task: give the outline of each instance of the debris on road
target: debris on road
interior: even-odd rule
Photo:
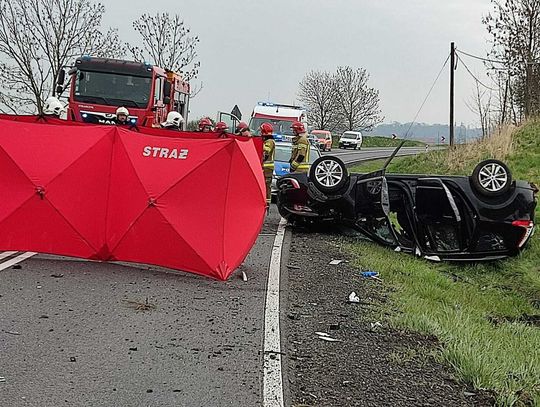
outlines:
[[[22,269],[22,266],[19,264],[15,265],[11,268],[14,269]]]
[[[77,362],[76,357],[70,357],[70,362],[76,362],[76,360]]]
[[[249,281],[248,280],[248,278],[246,273],[243,269],[241,272],[242,276],[242,280],[245,282]]]
[[[137,301],[124,299],[123,301],[127,303],[132,308],[138,311],[146,311],[153,310],[157,308],[158,307],[154,304],[149,303],[148,298],[149,297],[147,297],[144,302]]]
[[[6,382],[6,381],[5,377],[0,377],[0,383],[5,382]]]
[[[360,303],[360,299],[358,295],[354,292],[354,291],[350,293],[349,298],[349,302],[352,303]]]
[[[51,277],[56,278],[60,278],[64,277],[64,274],[58,273],[60,274],[51,274]]]
[[[378,321],[373,323],[370,323],[370,330],[374,332],[375,331],[379,328],[383,327],[382,326],[382,324]]]
[[[330,335],[324,332],[315,332],[315,334],[319,337],[317,338],[328,342],[342,342],[341,340],[330,337]]]
[[[329,262],[329,265],[338,265],[344,262],[347,262],[344,260],[334,260],[334,259]]]
[[[379,273],[375,271],[367,270],[369,271],[365,271],[361,272],[361,274],[363,277],[370,278],[378,277],[379,275]]]
[[[287,268],[292,269],[298,270],[301,268],[298,266],[288,264],[287,267]]]
[[[22,335],[18,332],[14,331],[3,331],[6,333],[12,335]]]

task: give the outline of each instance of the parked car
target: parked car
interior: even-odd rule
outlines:
[[[356,229],[378,243],[432,260],[471,261],[500,259],[520,253],[533,232],[537,187],[527,181],[512,181],[511,172],[505,164],[496,160],[486,160],[477,165],[471,176],[457,176],[386,174],[385,169],[367,174],[349,174],[343,162],[338,157],[324,156],[314,162],[308,174],[293,174],[282,177],[277,183],[277,201],[280,214],[291,222],[299,222],[308,226],[324,222],[341,223]]]
[[[331,151],[332,145],[332,135],[330,131],[324,130],[314,130],[310,133],[317,139],[317,143],[320,150],[324,152],[325,151]]]
[[[360,149],[363,141],[362,134],[361,132],[351,131],[347,131],[342,134],[338,143],[339,148],[347,148]]]
[[[284,142],[276,141],[275,155],[274,162],[274,172],[272,184],[272,192],[273,196],[277,192],[276,183],[279,178],[285,175],[289,175],[290,171],[290,165],[289,160],[291,156],[292,144],[288,142]],[[320,151],[318,149],[315,145],[310,145],[310,156],[309,163],[312,164],[316,160],[321,157]]]

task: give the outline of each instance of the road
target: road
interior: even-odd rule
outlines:
[[[331,149],[333,151],[321,153],[324,155],[333,155],[338,157],[343,160],[344,163],[349,165],[363,161],[384,158],[388,157],[394,150],[394,148],[369,147],[371,148],[363,148],[360,150],[355,150]],[[398,152],[398,156],[410,155],[414,155],[426,152],[425,148],[411,147],[404,147]]]
[[[262,406],[262,390],[264,314],[268,265],[279,218],[275,210],[268,218],[256,244],[242,267],[249,279],[244,283],[238,271],[225,283],[185,273],[174,273],[155,267],[93,262],[38,254],[17,264],[13,259],[21,253],[0,253],[0,304],[0,406],[26,406],[53,407],[62,406]]]
[[[245,283],[237,272],[225,283],[186,273],[175,273],[158,267],[105,263],[31,253],[0,252],[0,406],[25,406],[54,407],[62,405],[91,407],[126,406],[263,406],[263,377],[266,384],[265,358],[265,303],[269,268],[279,217],[274,206],[260,236],[241,268],[249,277]],[[364,149],[360,151],[331,151],[348,162],[389,155],[393,149]],[[282,265],[287,261],[288,249],[284,244]],[[282,290],[281,300],[286,302],[286,285]],[[270,360],[279,360],[279,355],[270,354]],[[283,379],[286,399],[288,381]],[[408,153],[414,153],[413,149],[404,149]],[[279,342],[279,328],[276,337]]]

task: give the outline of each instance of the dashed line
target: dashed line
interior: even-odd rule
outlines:
[[[1,263],[0,264],[0,271],[1,271],[19,263],[37,254],[36,252],[25,252],[5,262]],[[11,254],[15,253],[17,252],[11,252],[13,253]],[[5,252],[8,253],[10,252]],[[7,257],[9,256],[4,256]]]
[[[270,262],[265,309],[264,361],[263,388],[263,406],[268,407],[284,407],[282,371],[281,360],[280,327],[279,307],[280,305],[280,273],[282,248],[285,230],[286,220],[281,218],[274,241]]]

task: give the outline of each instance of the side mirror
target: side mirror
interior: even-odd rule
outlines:
[[[56,94],[60,96],[64,89],[64,85],[66,73],[64,69],[60,69],[58,73],[57,81],[56,82],[57,86],[56,87]]]
[[[167,81],[166,80],[163,86],[163,93],[165,97],[169,97],[170,100],[171,88],[171,83]]]

